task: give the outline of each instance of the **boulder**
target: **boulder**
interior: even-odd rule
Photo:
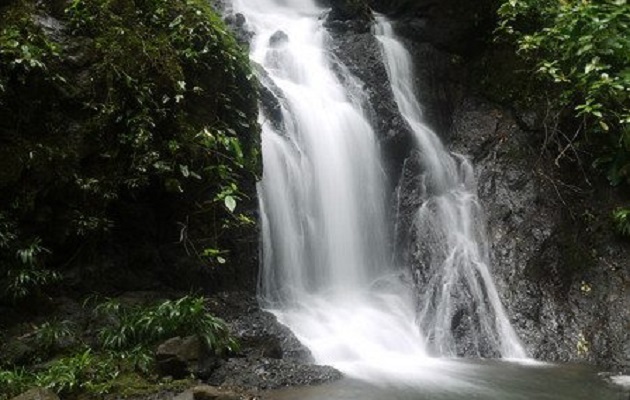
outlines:
[[[169,339],[158,346],[156,353],[156,359],[157,369],[160,375],[165,376],[171,376],[177,379],[183,378],[189,374],[198,372],[201,365],[203,370],[212,368],[212,363],[208,363],[208,360],[213,358],[207,345],[197,336],[189,336],[187,337],[176,337]]]
[[[40,388],[33,388],[13,398],[12,400],[61,400],[55,393],[48,389]]]
[[[270,46],[277,48],[278,47],[282,46],[287,43],[288,43],[289,39],[288,35],[284,32],[280,30],[278,30],[271,36],[269,40]]]

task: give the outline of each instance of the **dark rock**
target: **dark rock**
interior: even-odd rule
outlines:
[[[412,246],[412,227],[416,213],[424,202],[426,193],[425,180],[419,152],[414,151],[404,162],[398,185],[396,189],[394,211],[394,215],[396,215],[396,224],[394,234],[394,241],[396,245],[395,253],[398,265],[410,265],[410,257]]]
[[[287,43],[288,43],[289,39],[288,35],[284,32],[280,30],[276,32],[270,37],[269,42],[270,46],[275,47],[279,47]]]
[[[235,26],[241,28],[245,25],[246,21],[246,20],[245,16],[241,13],[236,13],[234,16],[234,22]]]
[[[380,140],[388,176],[392,182],[397,182],[404,161],[412,147],[413,135],[407,123],[400,115],[389,81],[386,68],[384,64],[379,43],[371,33],[333,32],[334,39],[330,45],[333,53],[338,60],[338,75],[350,91],[357,84],[361,85],[365,96],[364,103],[367,111]],[[353,78],[358,79],[358,83]]]
[[[544,153],[539,136],[522,130],[512,115],[501,108],[479,99],[467,98],[457,109],[451,134],[455,151],[470,155],[475,161],[479,195],[486,209],[493,271],[502,299],[515,328],[532,356],[547,361],[573,361],[588,362],[617,371],[628,371],[630,364],[630,336],[628,332],[630,316],[630,272],[625,266],[630,258],[630,249],[615,237],[606,221],[606,215],[615,203],[615,192],[604,182],[599,183],[596,190],[587,187],[583,179],[571,171],[558,168]]]
[[[404,37],[417,43],[429,43],[437,49],[453,54],[473,56],[480,53],[485,45],[484,41],[494,28],[495,8],[492,0],[469,1],[465,0],[394,0],[370,0],[369,2],[372,8],[379,12],[387,15],[396,21],[396,30]]]
[[[329,29],[344,32],[344,31],[365,32],[369,31],[371,22],[373,21],[373,15],[371,10],[367,3],[363,0],[338,0],[330,2],[331,9],[327,17],[326,25]]]
[[[177,337],[171,338],[158,346],[156,353],[156,364],[159,374],[163,376],[171,376],[176,379],[180,379],[195,371],[201,371],[205,375],[209,375],[214,363],[208,362],[207,358],[210,353],[206,344],[197,336],[190,336],[185,338]]]
[[[278,323],[276,317],[269,313],[261,310],[258,310],[239,317],[230,323],[232,330],[240,339],[243,343],[243,352],[252,357],[258,357],[281,358],[282,360],[300,363],[309,363],[313,361],[311,353],[295,336],[287,327]]]
[[[256,359],[243,359],[233,358],[216,370],[207,382],[214,385],[233,386],[245,388],[270,389],[293,386],[321,384],[342,378],[341,373],[331,367],[289,362],[282,360],[262,358]]]
[[[26,340],[18,338],[13,338],[4,342],[0,348],[0,363],[7,365],[22,365],[27,364],[33,360],[36,357],[38,349],[34,344]]]
[[[210,305],[210,310],[227,321],[233,334],[240,340],[241,350],[238,356],[219,363],[219,365],[206,380],[209,384],[217,386],[233,386],[256,389],[263,389],[323,383],[338,379],[342,376],[335,368],[312,365],[313,359],[311,353],[286,326],[281,325],[273,315],[260,309],[255,297],[247,293],[232,292],[218,295],[213,298]]]
[[[241,44],[248,45],[254,36],[254,34],[248,27],[246,17],[240,13],[233,13],[231,9],[227,6],[223,0],[213,0],[212,2],[215,9],[219,10],[224,17],[224,21],[237,40]]]

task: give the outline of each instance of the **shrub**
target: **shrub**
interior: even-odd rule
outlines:
[[[630,237],[630,208],[617,208],[612,214],[616,229],[618,233],[626,237]]]
[[[519,55],[533,66],[533,72],[543,82],[534,89],[539,90],[546,85],[549,105],[552,110],[563,112],[564,116],[572,119],[575,133],[567,134],[565,139],[571,146],[575,139],[589,144],[588,148],[597,155],[596,165],[607,168],[609,181],[614,185],[630,181],[630,38],[627,33],[630,28],[630,4],[625,0],[582,1],[530,0],[504,0],[499,10],[500,24],[498,33],[501,38],[509,38],[516,46]]]
[[[154,344],[161,340],[177,336],[184,336],[192,334],[199,335],[211,349],[218,353],[238,350],[238,346],[235,340],[230,336],[226,324],[220,319],[213,316],[205,311],[203,297],[186,296],[174,301],[167,301],[151,307],[138,307],[124,306],[114,300],[109,300],[98,305],[94,310],[99,317],[110,322],[101,331],[99,336],[102,346],[107,349],[120,350],[127,350]]]
[[[125,259],[136,259],[141,249],[180,242],[191,255],[202,256],[205,248],[217,250],[204,259],[214,264],[226,261],[224,234],[252,221],[237,205],[247,199],[242,182],[252,186],[260,168],[256,84],[246,55],[205,0],[72,0],[64,13],[55,15],[67,25],[63,40],[41,28],[34,15],[52,12],[46,2],[19,0],[6,5],[0,14],[0,203],[5,206],[0,214],[0,283],[4,288],[0,298],[23,298],[57,279],[63,267],[94,263],[107,246],[125,254]],[[33,263],[16,262],[15,253],[33,248]]]

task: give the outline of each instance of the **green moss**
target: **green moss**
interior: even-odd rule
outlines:
[[[180,392],[194,385],[194,381],[190,379],[177,380],[151,379],[136,373],[125,373],[118,376],[111,384],[111,388],[107,396],[109,398],[129,398],[142,397],[161,392],[167,391]]]

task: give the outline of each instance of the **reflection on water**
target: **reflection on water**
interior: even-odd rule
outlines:
[[[288,389],[271,392],[266,398],[274,400],[458,400],[468,399],[483,400],[628,400],[630,396],[620,388],[606,382],[590,368],[576,365],[552,365],[548,364],[528,365],[495,361],[444,361],[444,365],[440,368],[417,372],[415,379],[410,379],[412,373],[403,374],[409,379],[372,382],[347,379],[324,386]]]

